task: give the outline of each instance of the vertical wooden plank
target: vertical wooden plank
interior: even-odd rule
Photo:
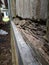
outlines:
[[[30,2],[29,6],[30,8],[29,9],[30,17],[36,19],[37,17],[36,12],[37,6],[37,2],[39,1],[35,0],[31,0],[28,2]]]
[[[24,0],[24,11],[23,9],[24,13],[24,18],[30,18],[29,9],[29,0]]]
[[[20,15],[20,0],[16,0],[16,13],[19,17]]]
[[[23,17],[23,0],[19,0],[20,10],[20,16]]]
[[[33,3],[33,0],[29,0],[29,10],[30,18],[34,17],[33,16],[33,10],[32,12],[33,6],[32,7]]]
[[[37,0],[36,12],[36,18],[39,19],[40,19],[40,14],[41,2],[40,0]]]
[[[16,15],[16,0],[10,0],[11,10],[12,17],[15,17]]]
[[[48,41],[49,41],[49,0],[48,1],[48,14],[47,25],[47,32],[46,36]]]
[[[40,15],[41,19],[47,19],[47,2],[48,4],[47,0],[41,0],[41,6]]]
[[[34,19],[47,19],[47,0],[16,0],[16,14],[21,17],[26,18],[31,18],[31,20],[33,16]]]

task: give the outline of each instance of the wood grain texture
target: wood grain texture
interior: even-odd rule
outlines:
[[[47,0],[16,0],[16,11],[17,15],[23,18],[28,18],[41,19],[47,19],[47,2],[48,4]]]

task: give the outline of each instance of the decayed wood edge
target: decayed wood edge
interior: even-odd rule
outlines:
[[[20,34],[20,38],[17,39],[17,37],[19,37],[18,35],[18,30],[17,29],[18,29],[15,24],[15,26],[13,22],[10,23],[12,24],[13,27],[13,29],[16,29],[14,30],[15,35],[17,35],[16,39],[17,39],[17,44],[19,44],[20,43],[20,40],[19,40],[19,43],[18,43],[18,39],[20,39],[21,38],[21,40],[23,39],[21,38],[21,34]],[[19,48],[19,51],[21,56],[21,59],[23,64],[20,64],[20,65],[23,65],[24,64],[24,65],[26,65],[26,64],[28,65],[27,63],[29,62],[24,60],[24,57],[23,58],[21,53],[20,50],[21,48]],[[33,64],[35,63],[33,62]],[[22,44],[22,41],[21,44]],[[26,53],[25,53],[26,56]],[[25,59],[28,60],[28,59]],[[19,45],[18,46],[19,47]],[[33,55],[31,54],[31,55]],[[17,32],[17,33],[16,32]],[[27,46],[28,47],[28,46]],[[29,50],[29,49],[28,49]],[[27,53],[28,54],[28,53]],[[30,54],[29,55],[30,55]],[[28,56],[29,57],[29,56]],[[32,59],[31,59],[32,60]],[[24,62],[25,61],[25,62]],[[32,62],[32,61],[31,61]],[[27,62],[27,63],[26,63]],[[31,63],[32,64],[32,63]],[[36,63],[35,64],[36,64]],[[41,64],[40,64],[41,65]]]
[[[39,60],[41,61],[42,65],[49,65],[49,63],[47,63],[42,55],[39,50],[38,50],[33,47],[35,52],[36,53]],[[26,38],[25,37],[25,39],[26,39]],[[31,46],[32,46],[32,45],[31,44]]]
[[[17,52],[15,45],[14,32],[13,34],[12,25],[11,28],[11,44],[12,56],[12,64],[14,65],[18,65],[18,56],[16,50]]]
[[[22,61],[19,51],[17,44],[17,41],[16,41],[14,32],[12,23],[13,21],[11,23],[11,41],[12,53],[12,59],[13,65],[20,65],[24,64],[22,62]],[[21,64],[21,63],[22,63],[22,64]]]
[[[49,65],[49,62],[48,62],[45,60],[41,51],[35,48],[25,35],[23,32],[23,31],[20,30],[20,32],[21,32],[23,37],[27,44],[29,44],[36,54],[36,55],[38,59],[42,64],[43,65]]]

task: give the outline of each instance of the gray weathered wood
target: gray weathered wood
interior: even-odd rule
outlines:
[[[47,32],[46,36],[48,41],[49,41],[49,0],[48,1],[48,14],[47,25]]]
[[[16,0],[16,14],[21,17],[26,18],[32,18],[32,17],[36,19],[47,19],[47,0]]]
[[[24,40],[20,32],[20,30],[19,32],[16,26],[15,26],[13,22],[11,22],[13,29],[15,37],[16,44],[18,47],[20,54],[23,64],[24,65],[42,65],[37,62],[39,61],[35,61],[37,60],[33,57],[35,56],[32,56],[30,49]]]
[[[48,1],[46,0],[40,0],[41,4],[41,5],[40,9],[41,7],[40,14],[40,18],[43,19],[47,19],[47,9]]]
[[[10,0],[11,12],[12,17],[15,17],[16,15],[16,0]]]

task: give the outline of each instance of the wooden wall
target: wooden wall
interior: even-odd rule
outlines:
[[[32,18],[32,17],[36,19],[46,19],[47,17],[47,0],[16,0],[16,13],[17,15],[22,17],[25,18]]]
[[[47,24],[47,32],[46,36],[48,41],[49,41],[49,0],[48,1],[48,13]]]
[[[11,13],[12,17],[15,17],[16,15],[16,0],[10,0],[11,9]]]
[[[47,0],[11,0],[11,9],[12,15],[13,17],[17,15],[23,18],[29,18],[40,19],[44,19],[42,20],[47,19],[47,8],[48,4]]]

